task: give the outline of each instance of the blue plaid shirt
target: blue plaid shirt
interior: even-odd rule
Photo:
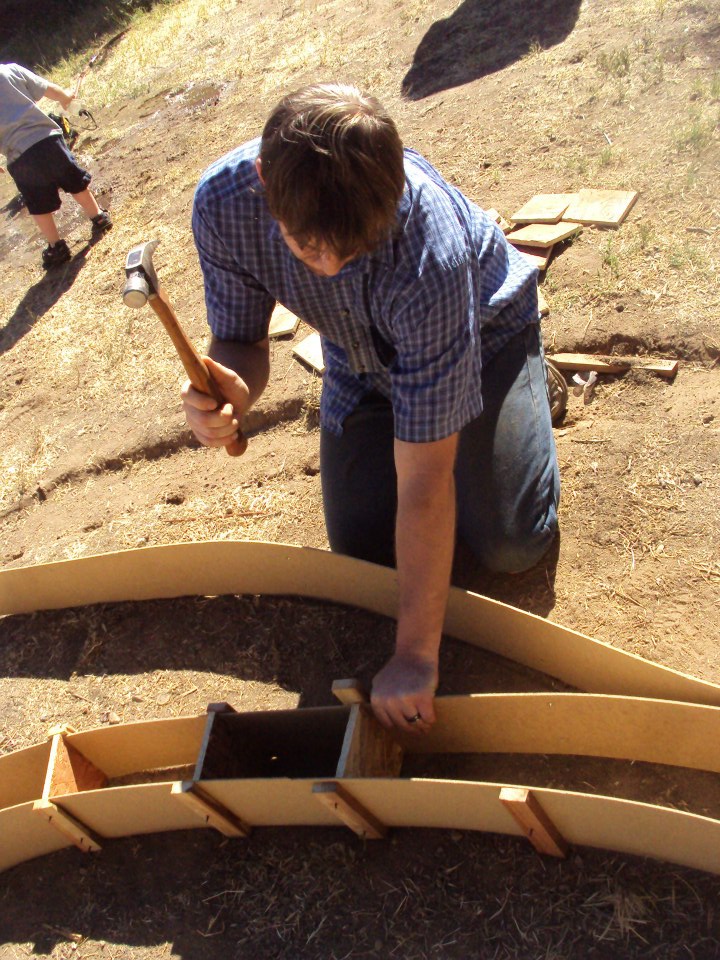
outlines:
[[[321,402],[321,424],[340,435],[343,422],[369,390],[377,390],[392,401],[396,437],[402,441],[427,442],[450,436],[482,412],[481,369],[519,330],[538,319],[535,269],[505,241],[502,231],[416,152],[405,150],[406,187],[398,208],[396,231],[380,248],[345,265],[336,277],[317,277],[291,253],[268,210],[254,164],[260,145],[257,139],[220,158],[202,176],[195,195],[192,223],[204,279],[208,322],[217,339],[255,342],[264,339],[276,300],[321,333],[326,368]]]

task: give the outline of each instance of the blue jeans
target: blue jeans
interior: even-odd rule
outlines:
[[[486,568],[500,572],[520,572],[533,566],[545,553],[556,536],[560,484],[539,328],[535,323],[516,335],[483,370],[483,413],[460,431],[455,473],[456,481],[458,534]],[[321,477],[327,534],[333,551],[387,565],[394,566],[394,531],[397,503],[392,406],[387,399],[375,392],[368,394],[345,422],[342,437],[321,429]]]

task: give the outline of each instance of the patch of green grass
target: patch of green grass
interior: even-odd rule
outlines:
[[[605,168],[611,165],[614,159],[612,148],[609,144],[601,152],[598,158],[598,166],[601,168]]]
[[[602,256],[602,264],[604,268],[608,270],[611,276],[616,279],[620,276],[620,262],[619,257],[615,249],[612,238],[608,239],[601,252]]]
[[[596,63],[599,71],[609,77],[618,78],[625,77],[629,75],[631,68],[631,53],[628,47],[622,47],[608,53],[602,53],[598,55]]]
[[[705,149],[711,142],[716,124],[697,112],[690,120],[688,124],[676,130],[674,136],[674,144],[677,152],[687,152],[698,153]]]

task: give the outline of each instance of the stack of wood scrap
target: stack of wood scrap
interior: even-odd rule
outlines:
[[[545,271],[558,244],[565,242],[577,236],[584,225],[603,227],[617,227],[623,222],[639,195],[634,191],[582,189],[576,193],[548,194],[535,195],[510,217],[508,222],[494,209],[487,210],[486,215],[500,226],[510,243],[541,272]],[[541,316],[549,314],[549,307],[539,290],[539,304]]]

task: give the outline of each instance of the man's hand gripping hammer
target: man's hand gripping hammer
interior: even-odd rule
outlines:
[[[227,402],[202,359],[180,325],[175,313],[158,281],[151,257],[159,242],[154,240],[137,245],[129,251],[125,262],[126,281],[123,292],[123,301],[129,307],[140,308],[148,303],[159,318],[169,335],[181,360],[190,381],[195,389],[213,397],[220,408]],[[241,456],[247,448],[247,440],[239,430],[237,439],[225,448],[230,456]]]

